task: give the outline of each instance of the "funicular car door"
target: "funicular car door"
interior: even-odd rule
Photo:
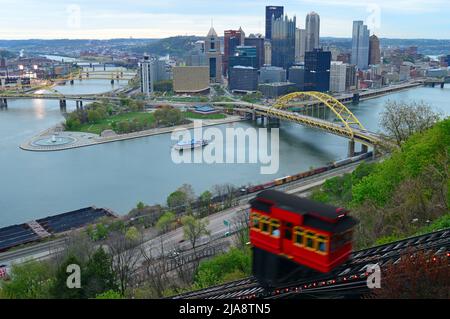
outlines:
[[[282,236],[281,245],[281,250],[283,254],[290,258],[292,258],[292,252],[293,244],[292,240],[293,236],[293,229],[294,225],[292,223],[283,221],[282,226],[282,231],[281,238]]]

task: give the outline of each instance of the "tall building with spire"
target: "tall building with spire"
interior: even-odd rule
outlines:
[[[210,81],[216,83],[222,83],[222,60],[221,47],[220,40],[216,32],[213,27],[211,27],[206,37],[205,42],[205,51],[207,58],[209,67]]]
[[[287,15],[284,18],[282,17],[278,19],[272,19],[272,38],[271,42],[272,46],[272,66],[282,67],[287,70],[290,67],[295,63],[295,45],[296,23],[296,18],[295,16],[290,20]]]
[[[369,64],[372,65],[376,65],[381,63],[381,58],[380,43],[379,39],[376,35],[372,35],[369,39]]]
[[[319,48],[320,40],[320,16],[315,12],[310,12],[306,17],[306,51],[313,51],[313,49],[315,49]]]
[[[364,25],[363,21],[353,21],[352,46],[352,50],[351,63],[357,66],[359,70],[364,70],[368,69],[369,59],[369,33],[368,26]]]

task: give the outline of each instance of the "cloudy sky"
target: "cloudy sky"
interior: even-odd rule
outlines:
[[[321,36],[351,37],[352,20],[364,20],[375,33],[381,37],[400,38],[421,38],[450,39],[450,25],[449,21],[450,11],[449,0],[279,0],[275,1],[257,0],[75,0],[71,1],[61,0],[0,0],[0,39],[59,38],[90,38],[105,39],[123,37],[148,38],[160,38],[177,35],[205,35],[212,22],[218,34],[223,34],[223,30],[242,27],[246,33],[264,33],[264,5],[283,5],[288,16],[297,15],[297,27],[304,27],[306,14],[311,11],[317,11],[321,18]]]

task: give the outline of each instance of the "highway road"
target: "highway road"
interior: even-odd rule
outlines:
[[[0,253],[0,265],[5,265],[8,267],[13,264],[22,263],[28,260],[42,260],[50,257],[57,252],[64,248],[64,238],[54,240],[3,253]],[[276,189],[300,196],[308,196],[312,188],[316,187],[324,183],[328,179],[337,176],[352,172],[361,163],[357,162],[329,171],[284,185],[279,186]],[[208,229],[211,237],[218,237],[224,235],[229,229],[233,229],[233,222],[249,208],[248,201],[256,195],[250,194],[241,197],[237,206],[222,211],[213,215],[206,217],[209,221]],[[156,256],[160,254],[161,240],[163,240],[165,253],[173,249],[190,249],[190,243],[186,241],[180,243],[183,239],[183,229],[179,228],[170,232],[144,241],[145,249],[152,250],[152,255]],[[208,241],[210,237],[205,237],[201,239],[200,243]],[[231,226],[225,226],[224,220],[231,222]]]

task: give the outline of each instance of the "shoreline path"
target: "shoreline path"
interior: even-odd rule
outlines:
[[[108,143],[162,134],[170,133],[177,129],[191,129],[195,126],[193,122],[188,124],[180,125],[169,127],[157,128],[124,134],[116,134],[104,137],[94,134],[82,132],[62,131],[58,130],[59,124],[38,134],[19,146],[22,149],[28,151],[38,151],[42,152],[59,151]],[[208,126],[224,124],[242,121],[241,116],[228,116],[227,118],[214,120],[202,120],[202,126]],[[68,141],[64,143],[51,143],[52,136],[56,136],[56,139],[62,139]],[[42,143],[43,141],[51,141],[49,142]]]

